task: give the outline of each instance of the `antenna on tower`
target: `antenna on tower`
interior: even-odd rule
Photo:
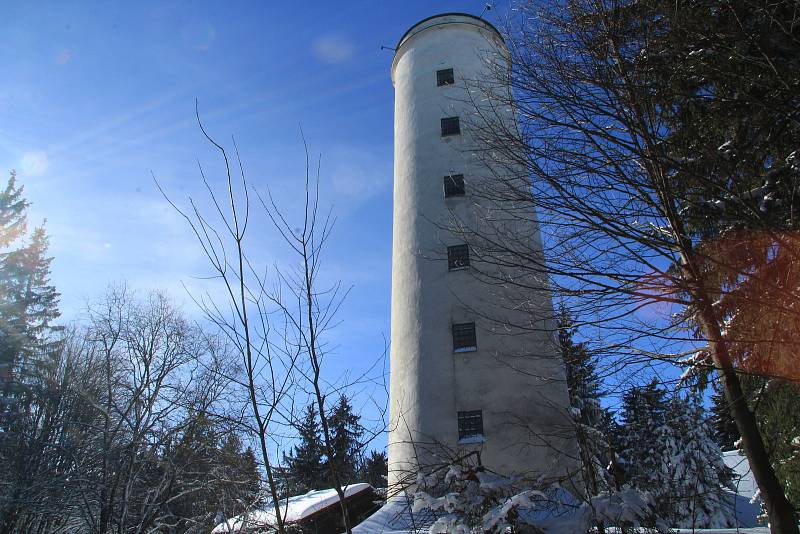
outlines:
[[[394,48],[382,45],[380,48],[380,50],[389,50],[396,51],[396,48]]]
[[[489,2],[488,2],[484,4],[484,8],[482,12],[481,13],[479,18],[483,18],[484,14],[489,11],[491,11],[493,7],[491,3]]]

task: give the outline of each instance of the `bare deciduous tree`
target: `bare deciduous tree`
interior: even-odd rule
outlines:
[[[300,394],[310,395],[322,423],[323,442],[330,478],[340,499],[344,527],[349,533],[352,527],[346,506],[345,491],[348,481],[342,480],[334,458],[333,439],[326,410],[326,398],[363,381],[378,363],[358,377],[333,380],[323,374],[326,346],[323,340],[325,333],[335,325],[335,316],[347,293],[338,282],[330,288],[320,289],[319,275],[323,246],[329,237],[333,222],[330,211],[324,216],[320,215],[319,178],[312,180],[308,151],[306,146],[306,174],[302,192],[304,196],[301,221],[298,228],[292,224],[270,195],[263,197],[246,181],[243,166],[234,142],[238,174],[236,178],[226,149],[206,133],[198,115],[198,122],[206,138],[219,152],[225,167],[225,202],[222,202],[200,167],[202,180],[212,207],[213,217],[206,215],[191,198],[191,210],[186,211],[169,201],[191,227],[224,291],[225,304],[207,294],[193,297],[207,318],[218,327],[241,355],[244,378],[229,377],[246,393],[249,416],[244,419],[245,425],[259,442],[278,532],[284,533],[286,508],[282,501],[281,488],[286,483],[280,479],[285,470],[277,463],[283,438],[298,421]],[[251,194],[256,195],[264,212],[300,264],[296,270],[282,268],[276,263],[271,276],[253,261],[249,238],[253,217]]]
[[[742,437],[742,444],[766,507],[773,532],[797,532],[795,516],[774,471],[738,376],[757,353],[783,356],[797,345],[797,336],[783,332],[767,338],[749,328],[731,329],[740,310],[759,310],[750,317],[782,317],[794,325],[799,288],[791,283],[796,271],[797,242],[787,230],[795,225],[797,168],[780,137],[797,126],[796,111],[780,108],[792,97],[784,76],[792,70],[769,61],[785,49],[765,49],[746,57],[734,39],[747,35],[758,44],[766,26],[753,27],[735,15],[750,12],[773,24],[785,47],[796,47],[792,11],[762,9],[757,2],[719,5],[717,13],[732,13],[718,41],[686,31],[681,38],[703,49],[687,49],[670,71],[657,63],[672,51],[662,40],[669,25],[704,16],[703,6],[678,4],[662,11],[654,3],[567,0],[546,5],[522,3],[507,32],[512,63],[493,57],[494,80],[467,80],[473,113],[467,132],[477,140],[475,154],[494,175],[471,192],[481,201],[506,206],[506,217],[529,221],[538,213],[545,253],[541,258],[501,227],[475,230],[453,216],[452,230],[470,227],[461,234],[477,256],[475,275],[493,285],[511,287],[522,293],[541,289],[526,276],[497,278],[486,265],[548,274],[552,293],[564,298],[572,314],[599,333],[613,371],[667,363],[711,370],[717,374]],[[763,159],[749,169],[722,165],[716,146],[687,146],[685,136],[674,135],[680,99],[728,98],[722,83],[702,77],[698,60],[703,54],[728,57],[762,74],[759,87],[742,78],[739,95],[770,91],[777,103],[771,107],[768,99],[738,103],[752,106],[752,116],[730,126],[743,154],[754,149]],[[738,249],[751,254],[742,261],[716,238],[731,239],[725,225],[699,222],[701,213],[767,238],[768,245],[751,246],[740,239]],[[769,208],[777,197],[787,218],[777,223]],[[519,119],[517,125],[506,120],[510,109]],[[757,122],[765,127],[754,133],[747,129]],[[757,323],[775,327],[774,321],[758,319]],[[751,145],[739,138],[747,130]],[[673,81],[680,75],[690,88]],[[685,93],[673,93],[672,81]],[[769,133],[770,115],[777,126]]]
[[[78,503],[78,515],[85,530],[102,534],[109,532],[146,532],[169,520],[169,502],[181,497],[173,492],[191,466],[178,466],[168,452],[195,419],[195,414],[209,411],[220,393],[219,375],[214,369],[218,362],[218,344],[184,319],[162,294],[153,293],[144,304],[133,298],[129,290],[123,287],[110,290],[104,299],[91,308],[86,336],[76,351],[80,356],[81,376],[72,383],[73,393],[85,404],[87,411],[77,429],[81,437],[74,445],[81,450],[75,454],[70,483]],[[183,494],[198,492],[203,486],[214,484],[215,480],[204,480],[180,489]]]

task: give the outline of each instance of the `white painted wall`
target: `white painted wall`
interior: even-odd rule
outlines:
[[[507,53],[497,32],[478,18],[462,15],[444,15],[425,20],[412,28],[399,45],[391,68],[395,91],[395,141],[390,412],[389,457],[391,484],[397,484],[419,459],[423,464],[434,463],[437,447],[424,444],[442,444],[454,451],[480,449],[484,465],[503,473],[560,473],[574,465],[556,449],[575,449],[566,415],[567,398],[563,366],[556,355],[552,326],[552,303],[545,292],[522,295],[483,283],[474,276],[475,269],[447,272],[446,246],[464,241],[446,228],[455,216],[468,224],[484,224],[491,216],[486,202],[471,196],[492,174],[471,150],[475,145],[463,121],[470,109],[462,79],[475,80],[487,77],[486,54]],[[457,411],[482,409],[485,440],[481,445],[458,444]],[[456,354],[452,353],[451,324],[472,321],[476,322],[478,351]],[[444,199],[443,176],[453,173],[464,174],[468,192],[464,198]],[[462,136],[440,137],[440,118],[451,116],[461,116]],[[532,249],[541,248],[538,230],[533,223],[512,228],[528,237]],[[437,88],[436,70],[453,67],[457,84]],[[541,329],[522,333],[504,324],[519,321]],[[505,309],[524,299],[528,304],[527,313],[509,312]],[[554,446],[543,445],[543,437]],[[514,120],[509,109],[508,121]]]

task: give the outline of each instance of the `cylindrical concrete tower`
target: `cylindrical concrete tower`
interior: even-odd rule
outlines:
[[[394,194],[389,460],[390,486],[404,485],[420,466],[437,464],[453,454],[479,449],[484,466],[506,474],[559,474],[572,466],[562,453],[574,454],[574,442],[567,421],[567,397],[563,367],[554,346],[552,305],[545,288],[523,296],[525,310],[505,296],[503,288],[474,276],[478,269],[485,273],[493,269],[499,280],[506,275],[499,266],[480,265],[480,257],[464,234],[463,225],[479,225],[503,210],[502,206],[487,206],[486,196],[478,194],[497,172],[476,155],[481,148],[469,128],[469,118],[477,116],[464,80],[483,80],[490,76],[487,58],[508,58],[508,52],[498,31],[488,22],[468,14],[444,14],[425,19],[408,30],[398,44],[392,66],[392,79],[395,87],[394,150]],[[513,220],[514,229],[534,252],[542,250],[534,216],[526,223]],[[449,229],[456,218],[463,227],[459,232]],[[502,226],[503,216],[485,228]],[[513,126],[513,113],[507,110],[509,125]]]

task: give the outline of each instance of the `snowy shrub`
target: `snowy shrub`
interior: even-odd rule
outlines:
[[[643,524],[656,524],[659,531],[667,531],[666,527],[654,517],[651,495],[630,488],[617,492],[606,492],[586,500],[581,500],[559,484],[528,484],[492,473],[479,466],[454,465],[435,473],[419,477],[412,512],[433,512],[437,517],[427,531],[431,534],[451,533],[462,534],[494,533],[584,534],[597,522],[609,525],[636,527]]]

